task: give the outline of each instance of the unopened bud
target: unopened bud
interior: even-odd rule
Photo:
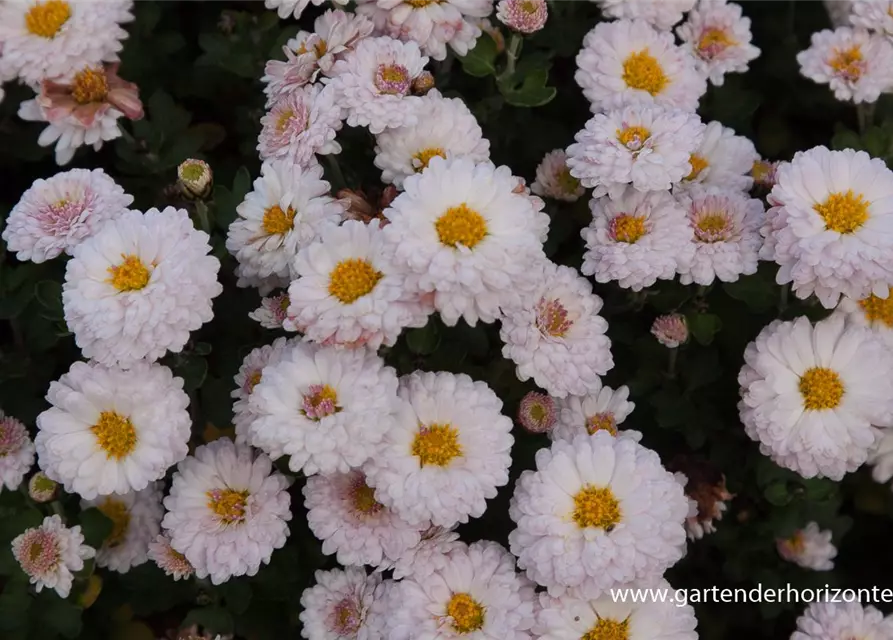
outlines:
[[[423,71],[413,80],[411,88],[414,95],[423,95],[435,87],[435,82],[433,74],[428,71]]]
[[[213,184],[213,173],[210,167],[206,162],[196,159],[188,159],[181,164],[178,168],[178,185],[183,195],[189,199],[203,199],[209,195]]]
[[[652,325],[651,332],[661,344],[669,348],[676,348],[687,341],[689,333],[685,317],[680,314],[672,314],[658,317]]]
[[[770,190],[774,186],[776,179],[776,172],[778,167],[778,163],[764,160],[756,160],[752,166],[751,175],[755,185]]]
[[[43,503],[51,501],[56,495],[58,484],[45,475],[43,472],[38,472],[29,480],[28,487],[29,495],[34,502]]]

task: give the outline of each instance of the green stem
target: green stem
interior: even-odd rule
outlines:
[[[335,154],[328,154],[324,156],[326,163],[331,171],[332,192],[334,193],[347,186],[347,184],[342,171]]]
[[[869,127],[873,124],[875,105],[875,103],[861,103],[857,105],[857,111],[858,125],[860,133],[864,134]]]
[[[778,307],[778,314],[781,315],[787,308],[790,288],[790,284],[781,285],[780,292]]]
[[[64,511],[61,504],[58,500],[53,500],[49,505],[51,510],[54,515],[59,515],[64,521],[65,517],[64,515]]]
[[[667,375],[670,380],[675,379],[676,375],[676,366],[678,354],[678,348],[670,348],[669,353]]]
[[[195,204],[195,209],[199,220],[200,228],[210,235],[211,229],[209,218],[209,210],[207,205],[202,201],[197,201]]]
[[[507,63],[504,71],[501,77],[508,77],[514,73],[520,50],[523,39],[517,32],[513,32],[506,48]]]

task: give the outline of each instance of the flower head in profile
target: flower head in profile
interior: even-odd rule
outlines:
[[[112,528],[97,553],[97,565],[122,574],[148,561],[149,544],[160,534],[160,525],[163,513],[161,491],[157,482],[140,491],[117,494],[81,501],[82,508],[95,507],[112,522]]]
[[[562,149],[556,149],[546,154],[538,166],[536,172],[536,179],[531,185],[531,190],[534,194],[567,202],[575,202],[584,194],[585,190],[578,179],[571,175],[567,162],[567,153]]]
[[[19,420],[11,416],[6,416],[0,409],[0,492],[4,488],[11,490],[16,490],[34,463],[35,447],[28,433],[26,426]]]
[[[74,578],[73,574],[83,569],[84,561],[94,557],[96,550],[84,544],[84,537],[79,526],[67,528],[58,514],[45,518],[39,527],[27,529],[12,541],[12,554],[38,592],[45,588],[53,589],[62,598],[68,597]]]
[[[697,507],[686,520],[686,529],[690,540],[696,540],[716,531],[716,522],[721,521],[729,503],[735,496],[727,490],[725,475],[706,460],[692,456],[681,455],[676,457],[667,465],[668,469],[685,478],[685,493]]]
[[[194,573],[194,568],[184,555],[178,552],[171,547],[169,538],[165,535],[158,535],[154,541],[149,544],[148,553],[149,558],[157,564],[165,573],[176,581],[190,578]]]
[[[677,348],[683,344],[688,340],[689,334],[687,323],[685,316],[678,314],[670,314],[657,317],[651,326],[651,332],[660,343],[669,348]]]
[[[777,549],[781,557],[802,567],[818,571],[828,571],[834,568],[833,560],[837,554],[837,550],[831,541],[833,533],[829,530],[821,530],[816,522],[810,522],[805,528],[797,530],[791,537],[777,540]]]
[[[287,312],[290,302],[287,291],[275,295],[264,297],[261,302],[261,306],[254,311],[248,314],[249,318],[256,321],[263,327],[269,329],[281,329],[287,316]]]

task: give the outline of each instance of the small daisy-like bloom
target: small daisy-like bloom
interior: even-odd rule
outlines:
[[[61,598],[67,598],[70,592],[75,572],[84,569],[84,561],[94,557],[96,550],[84,544],[84,537],[79,526],[67,528],[58,514],[45,518],[39,527],[27,529],[12,541],[12,553],[24,572],[29,576],[30,583],[35,585],[35,589],[38,593],[44,588],[54,589]]]
[[[197,448],[193,456],[188,457],[178,465],[169,494],[164,500],[166,512],[162,523],[171,540],[171,547],[185,556],[195,569],[197,578],[208,578],[216,585],[240,575],[254,576],[262,564],[269,564],[273,551],[284,545],[289,532],[287,523],[291,518],[288,479],[274,470],[269,458],[244,445],[236,445],[225,437]]]
[[[521,400],[518,411],[518,420],[524,429],[531,433],[547,433],[554,427],[557,417],[555,401],[551,396],[533,391],[526,394]]]
[[[567,202],[575,202],[584,194],[585,190],[578,179],[571,175],[567,162],[567,153],[562,149],[555,149],[545,155],[536,170],[536,179],[531,185],[531,191],[537,195]]]
[[[583,47],[576,59],[578,69],[574,78],[592,104],[593,112],[615,108],[634,102],[659,105],[693,112],[697,110],[699,100],[706,90],[706,81],[696,70],[694,57],[675,44],[672,33],[658,31],[642,20],[619,20],[599,23],[584,37]]]
[[[179,553],[171,547],[170,540],[166,535],[158,535],[154,541],[149,544],[148,551],[148,557],[160,567],[165,573],[176,581],[188,579],[194,574],[194,568],[183,554]]]
[[[690,224],[694,234],[695,253],[690,265],[679,269],[681,284],[709,285],[717,279],[723,282],[736,282],[741,275],[751,275],[757,271],[761,245],[760,228],[763,223],[764,211],[762,201],[750,198],[742,192],[714,187],[691,187],[679,196],[680,203],[687,209]]]
[[[293,342],[281,336],[271,344],[255,348],[246,355],[234,379],[236,387],[230,394],[235,400],[233,407],[233,425],[235,429],[236,442],[240,444],[247,442],[249,427],[257,416],[251,408],[249,400],[254,389],[262,378],[263,370],[266,366],[276,364],[281,361],[288,351]]]
[[[94,235],[72,249],[73,257],[67,264],[62,296],[65,320],[84,356],[108,365],[131,366],[141,359],[156,360],[168,351],[180,352],[188,340],[190,333],[213,318],[211,302],[223,289],[216,277],[221,262],[210,254],[209,234],[196,230],[186,210],[169,207],[161,211],[152,208],[145,213],[131,210],[108,222]]]
[[[326,231],[320,240],[301,250],[296,257],[293,268],[295,279],[289,287],[290,304],[284,327],[302,331],[305,339],[325,344],[355,347],[363,345],[376,349],[383,345],[392,347],[405,327],[424,327],[433,309],[421,301],[419,296],[405,284],[406,276],[389,259],[382,231],[378,224],[349,220],[340,226]]]
[[[640,19],[652,25],[657,29],[663,31],[668,31],[683,18],[683,14],[691,10],[695,4],[696,0],[595,0],[605,17],[615,19]]]
[[[112,531],[104,541],[96,556],[97,565],[122,574],[148,561],[149,543],[159,535],[163,510],[161,502],[162,494],[157,482],[140,491],[111,495],[91,500],[81,500],[82,509],[94,507],[113,522]]]
[[[410,95],[413,80],[421,74],[429,59],[421,54],[418,44],[414,42],[402,42],[389,37],[364,38],[343,60],[336,61],[332,69],[332,74],[336,78],[330,83],[338,96],[338,103],[345,109],[347,125],[367,127],[372,134],[379,134],[387,128],[415,125],[418,120],[419,97]]]
[[[394,513],[375,499],[374,490],[367,485],[365,477],[361,471],[354,470],[347,473],[319,474],[309,477],[303,490],[308,524],[315,536],[323,541],[322,552],[327,555],[335,553],[337,561],[343,565],[371,565],[377,567],[388,567],[421,541],[421,533],[417,526],[407,524]]]
[[[0,492],[4,488],[11,490],[16,490],[34,463],[35,447],[30,438],[27,429],[23,423],[14,417],[6,416],[0,409]]]
[[[652,325],[651,330],[652,335],[663,345],[668,348],[677,348],[688,341],[689,333],[685,316],[678,314],[669,314],[656,318]]]
[[[849,21],[852,25],[881,33],[889,39],[893,39],[893,0],[850,0],[850,2],[839,4],[848,4],[851,8],[848,15]]]
[[[511,419],[501,414],[502,401],[486,384],[463,374],[417,372],[401,379],[399,396],[409,404],[402,405],[399,417],[393,421],[378,452],[371,457],[364,468],[368,484],[375,488],[375,497],[410,523],[422,526],[429,521],[438,526],[448,527],[482,515],[486,509],[486,500],[496,496],[498,487],[507,485],[513,440]]]
[[[806,527],[795,532],[790,538],[777,540],[777,550],[781,557],[802,567],[816,571],[828,571],[834,568],[833,560],[837,555],[837,548],[831,543],[832,535],[831,530],[821,530],[816,522],[810,522]]]
[[[845,313],[848,321],[856,325],[871,328],[877,336],[881,338],[888,346],[893,347],[893,298],[890,294],[888,287],[884,297],[873,294],[862,300],[855,300],[846,296],[842,298],[837,308],[837,313]],[[883,290],[878,293],[885,293]]]
[[[449,554],[455,549],[464,548],[465,544],[459,540],[459,534],[452,529],[435,526],[431,526],[421,532],[421,538],[418,544],[404,552],[392,567],[394,580],[398,580],[411,576],[422,578],[447,566]]]
[[[9,250],[17,253],[17,258],[22,261],[29,260],[38,263],[57,257],[63,252],[70,253],[72,248],[96,232],[105,221],[117,217],[127,209],[133,201],[133,197],[126,193],[101,169],[75,169],[55,175],[47,180],[38,178],[8,215],[2,236]]]
[[[579,435],[590,435],[603,430],[615,437],[618,433],[618,427],[635,408],[635,404],[629,401],[629,388],[624,385],[615,390],[609,387],[603,387],[598,391],[585,396],[570,396],[555,401],[558,417],[556,427],[548,434],[552,440],[564,440],[570,442]],[[628,430],[627,434],[635,433]]]
[[[248,430],[248,441],[277,459],[288,454],[290,470],[306,474],[344,472],[361,465],[378,450],[385,433],[395,420],[394,414],[398,407],[396,373],[376,354],[365,348],[348,350],[335,347],[322,347],[305,342],[294,344],[277,363],[265,366],[262,378],[249,397],[250,409],[256,416]]]
[[[324,4],[325,0],[265,0],[265,5],[267,9],[276,10],[281,19],[286,19],[293,16],[296,19],[300,18],[303,12],[311,3],[315,6],[319,6]],[[346,5],[349,0],[331,0],[335,3],[341,5]]]
[[[584,187],[595,187],[594,195],[617,194],[629,183],[638,191],[655,191],[666,190],[692,172],[690,158],[701,143],[705,127],[697,115],[677,109],[666,109],[655,105],[639,104],[595,115],[575,137],[576,143],[569,146],[567,163],[573,176],[579,179]]]
[[[177,184],[182,194],[189,199],[197,198],[202,199],[209,195],[213,186],[213,172],[211,168],[205,161],[197,159],[188,159],[179,165],[177,170],[178,178]]]
[[[477,164],[469,158],[449,158],[432,157],[425,172],[406,178],[403,191],[383,213],[390,222],[384,229],[384,236],[393,251],[395,265],[408,274],[408,286],[424,293],[434,292],[434,305],[446,325],[455,325],[461,316],[472,327],[480,320],[493,323],[501,314],[500,307],[507,304],[520,304],[524,292],[536,286],[540,270],[530,266],[546,260],[542,246],[548,230],[548,216],[541,211],[544,204],[516,191],[518,181],[507,167],[496,167],[489,162]]]
[[[684,522],[689,512],[689,504],[682,487],[671,474],[662,467],[657,454],[641,445],[631,436],[614,437],[604,429],[592,435],[580,435],[572,441],[560,440],[536,453],[536,470],[524,470],[517,482],[508,513],[518,526],[509,535],[511,550],[518,558],[518,564],[532,580],[548,588],[550,595],[560,596],[569,588],[578,588],[577,593],[586,597],[598,597],[603,590],[634,581],[644,581],[658,578],[684,555],[686,542]]]
[[[58,490],[58,483],[52,480],[42,472],[37,472],[30,479],[28,485],[28,492],[31,499],[38,503],[47,503],[54,499]]]
[[[272,104],[269,111],[260,120],[262,128],[257,148],[262,160],[282,158],[301,166],[309,166],[315,159],[315,154],[340,154],[341,148],[334,138],[342,125],[342,112],[333,88],[314,84],[290,91]]]
[[[249,318],[255,320],[263,327],[269,329],[281,329],[287,316],[287,311],[290,304],[290,300],[287,291],[274,296],[264,297],[261,302],[261,307],[248,314]]]
[[[873,606],[864,606],[857,602],[818,602],[810,605],[797,620],[797,630],[791,635],[791,640],[831,640],[855,638],[862,638],[866,640],[882,640],[893,637],[893,616],[884,617],[884,614]]]
[[[760,231],[767,239],[760,256],[782,265],[775,280],[780,284],[792,283],[792,289],[798,298],[805,299],[814,293],[825,308],[835,308],[841,294],[861,301],[870,295],[887,296],[893,274],[893,173],[882,160],[872,158],[862,150],[829,151],[826,147],[817,147],[805,152],[798,152],[790,163],[784,163],[778,168],[776,184],[769,197],[771,208],[767,215],[767,225]]]
[[[498,20],[513,30],[525,34],[535,33],[545,26],[548,15],[548,8],[545,0],[500,0],[496,7],[496,16]]]
[[[727,502],[734,498],[733,494],[729,493],[726,487],[724,475],[705,460],[688,456],[676,456],[668,466],[670,470],[682,474],[685,478],[685,494],[696,504],[696,510],[685,520],[689,539],[694,540],[700,539],[705,535],[716,531],[715,523],[721,520],[727,508]]]
[[[707,124],[701,144],[694,152],[690,159],[691,171],[684,177],[683,186],[697,183],[729,189],[748,191],[754,183],[750,173],[754,164],[759,158],[753,143],[748,138],[736,135],[733,130],[716,121],[712,121]]]
[[[856,103],[869,103],[877,101],[880,95],[893,85],[893,44],[884,36],[860,28],[839,27],[833,31],[825,30],[813,34],[810,47],[796,55],[802,75],[818,83],[828,84],[837,99],[843,101],[850,100]]]
[[[0,40],[3,50],[3,57],[0,61],[0,77],[19,77],[25,84],[36,85],[46,78],[66,78],[86,65],[116,61],[128,34],[120,25],[133,19],[132,11],[133,3],[129,0],[110,0],[102,2],[92,2],[88,0],[15,0],[0,4]]]
[[[808,477],[823,476],[838,480],[864,463],[881,435],[878,427],[893,426],[893,393],[889,374],[893,366],[893,355],[869,329],[847,324],[843,316],[836,314],[813,325],[804,316],[792,322],[774,322],[767,326],[744,351],[745,364],[738,377],[741,388],[740,414],[747,434],[760,443],[760,450],[780,465]]]
[[[775,184],[776,180],[776,174],[779,162],[757,159],[753,164],[750,173],[754,186],[770,191]]]
[[[872,466],[872,476],[874,480],[880,483],[885,483],[889,481],[893,478],[893,430],[885,429],[882,433],[880,440],[870,454],[867,463]]]
[[[594,294],[590,283],[571,267],[555,265],[549,261],[543,265],[541,279],[524,305],[505,307],[500,332],[500,336],[504,344],[502,354],[516,363],[516,375],[522,382],[531,378],[551,395],[562,398],[569,394],[582,395],[597,390],[601,385],[601,379],[613,366],[609,339],[605,334],[608,324],[598,313],[602,306],[602,299]]]
[[[38,434],[35,439],[40,468],[52,479],[63,484],[66,490],[88,499],[110,494],[141,490],[164,475],[168,467],[182,460],[187,454],[192,422],[188,411],[189,399],[183,388],[183,380],[173,376],[172,371],[163,365],[138,362],[129,370],[110,368],[97,363],[75,362],[67,374],[51,384],[46,398],[52,406],[37,417]]]
[[[535,587],[530,581],[516,573],[514,557],[499,544],[488,541],[481,541],[450,552],[446,567],[425,576],[410,576],[397,585],[389,622],[389,632],[387,636],[390,640],[446,640],[452,638],[496,638],[507,640],[528,640],[535,620]]]
[[[698,71],[716,86],[723,86],[725,73],[741,73],[747,71],[749,63],[760,55],[760,50],[751,44],[752,38],[750,19],[742,16],[742,7],[735,3],[728,3],[724,0],[701,0],[697,7],[689,13],[685,22],[676,29],[676,33],[683,42],[683,47],[693,55]]]
[[[697,621],[693,606],[655,598],[638,602],[614,600],[609,594],[590,600],[567,594],[557,598],[543,592],[539,597],[540,604],[534,634],[540,640],[698,640]],[[672,585],[661,579],[653,588],[662,591],[673,593]]]
[[[424,171],[433,157],[466,157],[476,162],[489,161],[489,141],[483,138],[482,131],[475,117],[460,98],[444,98],[437,90],[431,90],[416,103],[416,111],[424,116],[413,124],[385,130],[376,137],[374,164],[382,170],[382,180],[401,188],[406,177]]]
[[[261,175],[254,183],[254,188],[236,210],[238,216],[230,225],[227,236],[226,246],[239,262],[237,273],[240,286],[247,286],[248,279],[273,277],[286,283],[289,279],[290,265],[300,248],[308,245],[326,230],[334,228],[340,223],[344,208],[342,204],[330,196],[330,184],[323,180],[323,168],[317,163],[303,166],[281,159],[262,163]]]
[[[316,585],[303,590],[300,601],[302,608],[300,619],[303,625],[302,636],[308,640],[369,640],[386,637],[373,634],[368,623],[373,603],[382,593],[383,584],[379,572],[368,576],[363,568],[349,567],[343,570],[339,569],[315,572]]]
[[[593,215],[592,223],[580,232],[586,244],[581,273],[593,276],[598,283],[615,281],[622,287],[638,291],[651,286],[659,279],[673,279],[679,269],[688,268],[695,252],[693,233],[687,219],[686,211],[668,191],[641,192],[629,188],[614,197],[593,198],[589,205]]]

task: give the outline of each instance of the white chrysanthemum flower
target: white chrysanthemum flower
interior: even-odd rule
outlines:
[[[733,130],[716,121],[712,121],[707,124],[701,144],[690,157],[691,172],[685,176],[682,186],[694,184],[746,191],[750,190],[753,184],[751,173],[754,163],[760,159],[752,141],[745,137],[736,135]]]
[[[287,316],[287,312],[290,302],[287,292],[283,292],[273,296],[264,297],[261,302],[261,306],[254,311],[249,313],[248,317],[256,321],[263,327],[269,329],[282,329]]]
[[[9,214],[2,236],[9,250],[16,253],[19,260],[31,260],[37,264],[56,257],[63,252],[70,253],[72,248],[96,232],[105,221],[120,216],[134,200],[101,169],[88,170],[74,169],[54,176],[46,180],[38,179],[25,193]]]
[[[13,491],[17,489],[34,463],[35,447],[29,436],[26,426],[19,420],[11,416],[7,416],[0,409],[0,493],[5,488]]]
[[[221,262],[211,254],[208,233],[196,230],[186,211],[169,207],[161,211],[151,208],[145,214],[132,210],[105,224],[97,233],[74,248],[72,260],[67,263],[62,296],[65,320],[84,356],[108,365],[131,366],[141,359],[156,360],[168,351],[180,352],[188,340],[191,332],[213,318],[211,300],[222,292],[222,287],[216,278]]]
[[[234,379],[236,387],[229,395],[236,400],[233,404],[233,425],[235,430],[236,442],[240,444],[248,442],[250,426],[257,416],[250,406],[249,399],[254,389],[261,380],[264,368],[269,365],[277,364],[288,352],[294,341],[279,337],[271,344],[255,348],[246,355]]]
[[[889,481],[893,478],[893,430],[889,429],[884,429],[880,439],[877,444],[868,457],[867,463],[872,466],[872,475],[875,481],[881,483],[885,483]]]
[[[851,8],[848,14],[849,22],[856,27],[860,27],[883,34],[889,39],[893,39],[893,0],[852,0],[848,3]]]
[[[84,537],[79,526],[69,528],[64,525],[59,515],[45,517],[40,527],[27,529],[11,541],[12,554],[39,593],[45,588],[52,589],[62,598],[68,598],[75,574],[84,568],[84,561],[95,556],[95,549],[84,544]]]
[[[290,470],[306,474],[344,472],[361,465],[378,450],[385,433],[392,427],[398,407],[396,374],[378,355],[364,348],[349,350],[297,342],[276,364],[265,366],[261,380],[250,395],[250,409],[256,416],[248,431],[248,441],[271,455],[274,460],[288,454]]]
[[[314,84],[301,87],[286,94],[271,105],[269,111],[260,120],[262,127],[257,147],[261,160],[281,158],[301,166],[310,166],[315,159],[315,154],[340,154],[341,148],[334,138],[342,126],[342,112],[334,88]]]
[[[188,410],[189,398],[183,390],[183,381],[163,365],[138,362],[129,370],[110,368],[97,363],[74,362],[67,374],[50,384],[47,399],[52,406],[37,417],[38,433],[35,440],[40,468],[53,480],[62,483],[67,491],[92,499],[97,496],[141,490],[164,476],[167,469],[187,456],[192,423]]]
[[[267,9],[276,10],[281,19],[286,19],[293,16],[296,19],[300,18],[303,12],[311,3],[315,6],[319,6],[324,4],[325,0],[265,0],[265,5]],[[341,5],[346,5],[349,0],[332,0],[332,2]]]
[[[354,470],[347,473],[320,474],[309,477],[303,490],[308,526],[316,537],[323,541],[322,552],[328,555],[335,553],[337,561],[343,565],[369,565],[387,568],[421,542],[421,536],[418,527],[405,522],[391,510],[376,501],[373,489],[366,484],[365,475],[360,471]]]
[[[573,176],[579,179],[584,187],[595,187],[594,196],[617,194],[630,184],[638,191],[665,191],[691,173],[690,157],[701,143],[705,127],[697,115],[677,109],[666,109],[656,105],[639,104],[594,115],[575,137],[576,143],[569,146],[567,163]]]
[[[657,29],[663,31],[668,31],[683,18],[683,13],[690,11],[694,6],[697,0],[595,0],[605,17],[616,19],[640,19],[652,25]]]
[[[592,198],[589,205],[593,215],[592,223],[580,232],[586,244],[581,273],[592,276],[600,283],[615,281],[622,287],[638,291],[651,286],[659,279],[673,279],[678,270],[688,269],[694,256],[694,236],[685,210],[668,191],[641,192],[629,188],[615,197]]]
[[[593,293],[591,284],[572,267],[560,266],[548,262],[543,265],[541,280],[525,304],[505,308],[501,323],[500,336],[504,344],[502,351],[503,356],[515,362],[518,380],[524,381],[531,378],[551,395],[561,398],[570,394],[581,395],[598,390],[601,385],[601,379],[613,366],[609,339],[605,334],[608,324],[598,313],[602,306],[602,299]]]
[[[893,297],[888,287],[886,296],[882,297],[872,294],[862,300],[858,300],[845,296],[841,299],[836,312],[846,314],[847,321],[859,326],[871,328],[878,337],[888,346],[893,348]]]
[[[406,177],[424,171],[432,157],[466,157],[476,162],[489,161],[489,142],[483,138],[482,131],[475,117],[460,98],[444,98],[437,90],[431,90],[417,102],[415,109],[421,117],[413,124],[385,130],[376,137],[374,165],[382,170],[382,181],[401,188]]]
[[[824,147],[817,147],[805,152],[798,152],[790,163],[784,163],[778,168],[777,181],[769,197],[770,208],[762,234],[767,238],[760,257],[776,261],[781,267],[776,278],[779,284],[793,283],[792,289],[798,298],[804,299],[815,293],[825,308],[834,308],[841,294],[860,300],[872,295],[886,296],[893,279],[893,173],[882,160],[872,158],[861,150],[830,151]]]
[[[194,568],[184,555],[178,552],[171,547],[170,540],[166,535],[158,535],[154,541],[149,544],[148,551],[148,557],[160,567],[165,573],[176,581],[189,579],[195,572]]]
[[[693,112],[697,110],[699,99],[706,91],[706,80],[696,71],[694,57],[675,44],[672,33],[658,31],[642,20],[618,20],[598,23],[584,38],[583,47],[576,59],[578,69],[575,75],[576,81],[592,104],[593,111],[616,108],[635,101]]]
[[[336,62],[332,69],[333,80],[324,79],[337,94],[339,104],[345,110],[347,125],[368,127],[371,133],[378,134],[388,128],[416,125],[419,116],[418,105],[420,97],[410,95],[412,83],[423,71],[429,59],[421,54],[418,44],[414,42],[402,42],[389,37],[376,37],[362,40],[344,59]]]
[[[384,236],[393,251],[395,266],[408,274],[408,287],[434,294],[434,305],[446,324],[454,326],[461,316],[472,327],[480,320],[493,323],[500,315],[500,305],[520,303],[524,291],[529,291],[536,283],[540,271],[530,265],[546,260],[542,247],[548,228],[548,217],[541,211],[543,203],[515,190],[520,186],[508,167],[496,167],[489,162],[476,164],[469,158],[445,159],[433,156],[425,172],[406,178],[404,190],[383,213],[390,222],[384,229]]]
[[[539,640],[580,640],[621,638],[625,640],[697,640],[697,621],[693,607],[688,604],[681,606],[679,602],[657,599],[648,599],[642,602],[623,602],[606,595],[590,600],[566,594],[557,599],[543,592],[539,597],[540,606],[534,633]],[[672,593],[672,585],[661,579],[654,589]]]
[[[802,567],[818,571],[828,571],[834,568],[833,560],[837,554],[837,549],[831,541],[833,533],[829,530],[821,530],[816,522],[810,522],[806,527],[795,532],[791,538],[777,540],[777,548],[781,557]]]
[[[289,532],[287,524],[291,517],[287,478],[274,470],[272,463],[266,455],[256,453],[248,446],[235,444],[225,437],[196,449],[194,454],[179,464],[169,494],[164,500],[166,512],[162,523],[171,540],[172,548],[185,556],[195,569],[197,578],[210,578],[212,584],[219,584],[237,576],[254,576],[262,564],[269,564],[273,551],[284,545]]]
[[[764,219],[764,208],[761,200],[751,198],[743,192],[715,187],[694,186],[680,193],[679,200],[688,213],[688,219],[694,234],[694,256],[688,267],[679,266],[680,282],[686,284],[710,285],[717,279],[723,282],[736,282],[741,275],[750,275],[757,272],[761,244],[760,228]]]
[[[752,38],[750,19],[742,16],[742,9],[739,4],[729,3],[725,0],[700,0],[698,6],[688,14],[686,21],[676,29],[676,33],[683,42],[683,47],[693,55],[698,71],[716,86],[723,86],[725,73],[746,73],[749,63],[760,55],[760,50],[751,44]]]
[[[604,590],[635,581],[648,581],[658,578],[684,555],[686,542],[685,520],[689,512],[689,504],[682,487],[671,473],[664,469],[657,454],[641,445],[631,436],[614,437],[605,430],[590,436],[579,436],[572,441],[558,441],[536,453],[536,470],[523,471],[517,483],[508,514],[519,526],[508,535],[512,552],[519,558],[518,563],[531,579],[548,588],[550,595],[560,596],[569,588],[576,588],[581,596],[589,598],[599,597]]]
[[[263,163],[260,176],[254,183],[254,188],[236,210],[238,216],[230,225],[225,246],[239,263],[238,272],[240,286],[245,286],[249,279],[275,277],[282,280],[289,280],[290,266],[300,248],[307,246],[326,230],[337,227],[345,210],[343,204],[330,196],[330,184],[323,179],[323,168],[315,162],[303,167],[287,160],[276,160]]]
[[[812,326],[805,316],[789,322],[776,321],[767,326],[744,351],[745,364],[738,377],[741,388],[740,415],[748,436],[760,443],[760,451],[780,465],[808,477],[823,476],[838,480],[864,463],[881,435],[878,427],[893,427],[893,389],[890,375],[893,368],[893,354],[868,329],[847,324],[842,316],[836,314]]]
[[[567,153],[562,149],[556,149],[546,154],[536,169],[536,179],[531,185],[531,191],[535,194],[567,202],[575,202],[584,194],[585,190],[578,179],[571,175],[567,162]]]
[[[797,620],[797,630],[791,635],[791,640],[832,640],[856,638],[867,640],[884,640],[893,636],[893,616],[884,617],[884,614],[873,606],[864,606],[858,602],[818,602],[810,605]]]
[[[418,294],[406,285],[406,275],[391,262],[381,229],[376,222],[366,223],[349,219],[340,226],[326,231],[320,240],[300,250],[294,262],[293,271],[295,278],[289,288],[290,304],[284,326],[288,330],[298,329],[306,339],[324,344],[355,347],[365,345],[377,350],[382,344],[392,347],[405,327],[424,327],[433,310],[430,304],[423,304]]]
[[[112,495],[90,500],[82,500],[80,505],[83,509],[94,507],[113,522],[112,530],[96,554],[97,565],[122,574],[148,561],[149,544],[159,535],[163,511],[161,503],[162,493],[156,482],[139,491]]]
[[[421,539],[416,545],[404,552],[392,567],[394,580],[399,580],[410,576],[421,579],[436,571],[440,571],[448,564],[448,554],[454,550],[466,546],[459,539],[459,534],[451,529],[436,526],[432,526],[421,532]]]
[[[349,567],[343,570],[336,569],[315,572],[315,585],[304,590],[300,600],[302,611],[299,616],[303,626],[302,636],[308,640],[379,640],[386,636],[374,634],[371,624],[373,602],[383,595],[383,584],[379,572],[368,575],[363,568]]]
[[[375,497],[410,523],[422,526],[429,521],[438,526],[450,527],[471,517],[480,517],[486,509],[486,500],[496,496],[497,488],[508,483],[508,469],[511,463],[510,449],[513,443],[511,419],[501,414],[502,401],[486,384],[463,374],[417,372],[401,379],[399,395],[406,402],[389,430],[379,451],[372,456],[364,467],[369,485],[375,488]]]
[[[813,34],[810,47],[796,55],[802,75],[818,83],[828,84],[837,99],[842,101],[851,100],[855,103],[873,103],[893,85],[893,44],[884,36],[859,28],[839,27],[833,31],[825,30]]]
[[[99,2],[84,0],[12,0],[0,4],[0,42],[4,51],[0,63],[0,77],[18,77],[25,83],[36,87],[44,79],[65,79],[86,65],[116,61],[128,34],[120,25],[133,19],[131,0],[106,0]]]
[[[533,583],[516,573],[514,557],[499,544],[488,541],[479,541],[467,547],[456,549],[449,554],[446,566],[426,576],[412,576],[398,583],[389,620],[387,637],[391,640],[447,640],[453,638],[497,639],[504,640],[528,640],[535,620],[536,597]]]
[[[570,396],[555,401],[558,418],[555,427],[549,432],[549,436],[553,441],[558,440],[572,441],[579,435],[590,435],[603,430],[615,436],[618,434],[618,427],[635,408],[635,404],[629,401],[629,388],[624,385],[615,390],[610,387],[603,387],[598,391],[585,396]],[[623,431],[629,436],[637,439],[638,432]]]

